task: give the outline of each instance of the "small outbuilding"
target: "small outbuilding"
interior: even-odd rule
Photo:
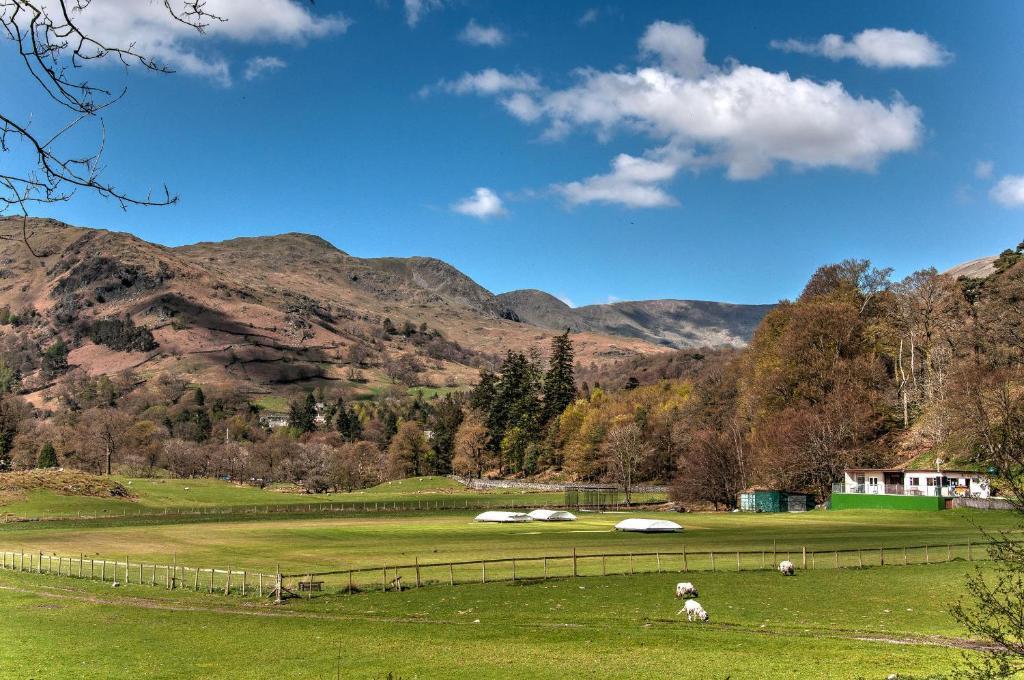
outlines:
[[[743,511],[756,512],[797,512],[812,509],[814,505],[814,497],[808,494],[797,492],[790,492],[774,489],[752,488],[739,493],[739,509]]]
[[[563,510],[537,509],[532,511],[528,514],[532,519],[540,521],[574,521],[578,518],[573,513]]]
[[[616,530],[623,531],[653,533],[668,532],[678,532],[683,530],[682,526],[670,520],[631,518],[622,521],[615,525]]]
[[[533,521],[533,518],[527,514],[518,512],[502,511],[486,511],[476,516],[474,521],[482,522],[505,523],[517,523]]]

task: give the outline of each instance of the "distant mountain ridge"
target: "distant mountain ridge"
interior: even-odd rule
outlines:
[[[572,308],[552,295],[538,290],[518,290],[498,295],[497,299],[523,322],[552,330],[586,331],[640,339],[653,344],[679,349],[702,347],[742,346],[748,343],[758,324],[774,305],[745,305],[708,301],[670,300],[625,301]]]

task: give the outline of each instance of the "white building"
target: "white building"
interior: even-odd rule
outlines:
[[[844,483],[834,485],[833,493],[958,497],[989,498],[991,494],[989,479],[984,475],[976,471],[923,469],[890,469],[857,468],[844,470]]]

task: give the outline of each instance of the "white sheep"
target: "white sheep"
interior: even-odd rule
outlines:
[[[676,598],[691,597],[698,597],[698,592],[694,585],[690,582],[681,582],[676,584]]]
[[[779,565],[778,569],[782,575],[787,576],[793,576],[795,573],[795,566],[791,561],[787,560],[783,560]]]
[[[709,619],[709,614],[702,606],[700,603],[693,599],[688,599],[685,603],[684,607],[677,612],[677,616],[685,612],[688,621],[692,621],[697,620],[705,622]]]

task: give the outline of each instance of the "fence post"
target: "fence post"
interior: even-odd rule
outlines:
[[[929,547],[927,544],[923,547],[925,548],[925,552],[926,564],[930,563],[929,551]]]
[[[419,566],[418,555],[415,559],[415,576],[416,586],[418,589],[421,585],[420,574],[420,568]]]
[[[908,553],[907,548],[905,545],[903,548],[903,562],[904,566],[908,566]]]
[[[884,566],[885,562],[884,547],[880,547],[879,551],[880,557],[880,566]]]
[[[198,593],[199,584],[200,568],[196,567],[194,575],[194,591]],[[262,575],[261,573],[260,586],[260,594],[262,597]],[[140,578],[141,576],[141,568],[140,570]]]
[[[351,568],[348,573],[348,593],[350,596],[353,592],[353,574]]]
[[[276,576],[275,599],[275,603],[280,604],[282,600],[282,586],[283,588],[282,579],[279,562],[276,568]]]
[[[574,546],[572,554],[572,576],[575,577],[578,575],[577,564],[577,556],[576,549]]]
[[[231,569],[229,566],[227,569],[226,580],[225,584],[224,595],[228,595],[230,591]]]
[[[660,552],[656,552],[657,570],[658,573],[661,573],[662,569],[661,567]]]
[[[859,568],[863,568],[864,564],[863,563],[863,558],[862,549],[858,548],[858,554]]]
[[[313,585],[313,577],[311,573],[307,577],[307,599],[312,599]],[[230,571],[229,574],[230,577]]]
[[[683,559],[683,571],[684,573],[688,571],[688,564],[685,542],[682,547]]]
[[[947,562],[951,562],[951,548],[950,544],[947,544]]]
[[[210,572],[209,593],[214,592],[215,578],[215,569],[211,567]],[[279,567],[278,570],[279,572]]]
[[[454,586],[454,579],[453,566],[451,562],[449,562],[449,584],[450,586]]]
[[[815,567],[815,552],[811,550],[810,556],[811,554],[811,569],[813,570]]]
[[[486,561],[481,561],[482,571],[481,581],[482,583],[486,583]]]
[[[246,571],[244,570],[243,569],[242,574],[241,594],[244,598],[245,595],[246,583]]]
[[[101,561],[101,581],[105,581],[106,564],[106,560],[105,559]]]
[[[807,551],[806,546],[802,546],[802,569],[806,570],[807,568]]]
[[[129,557],[130,556],[126,555],[125,570],[125,585],[130,584],[130,572]]]
[[[633,554],[631,553],[630,552],[629,557],[630,574],[633,575],[634,573]]]
[[[606,576],[606,556],[602,554],[601,558],[602,566],[602,576]]]
[[[543,557],[543,578],[547,580],[548,574],[548,559],[545,555],[545,557]]]
[[[836,550],[834,554],[835,558],[835,566],[838,570],[839,566],[839,563],[838,550]]]
[[[714,552],[710,551],[711,566],[711,570],[713,571],[717,570],[715,568],[715,561]]]
[[[512,562],[512,581],[515,582],[516,580],[516,561],[513,557]]]

